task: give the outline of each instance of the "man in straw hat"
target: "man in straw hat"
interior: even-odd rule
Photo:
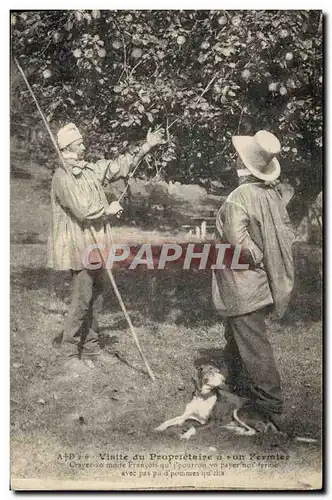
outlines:
[[[121,216],[122,208],[118,202],[108,204],[103,187],[109,183],[128,176],[142,158],[156,145],[164,143],[162,130],[153,133],[149,130],[146,141],[137,155],[125,154],[114,160],[100,160],[95,163],[84,161],[85,148],[81,134],[74,124],[70,123],[59,130],[57,136],[58,144],[66,164],[68,172],[58,167],[53,177],[51,194],[52,212],[52,224],[49,245],[48,266],[58,270],[70,270],[72,275],[72,293],[68,313],[65,321],[62,348],[66,368],[77,373],[86,365],[93,369],[96,362],[102,365],[116,360],[109,355],[105,355],[99,346],[97,316],[102,304],[102,280],[101,257],[98,250],[90,253],[89,266],[86,265],[86,252],[97,244],[107,252],[112,244],[110,225],[112,218]]]
[[[236,136],[231,139],[238,154],[237,167],[239,186],[230,194],[218,213],[216,223],[217,238],[232,245],[241,245],[241,253],[247,264],[248,269],[225,269],[213,272],[212,291],[215,306],[222,316],[227,318],[225,330],[226,346],[224,352],[224,357],[228,370],[228,385],[236,392],[244,394],[249,398],[248,402],[233,413],[238,425],[261,431],[275,425],[277,415],[281,413],[283,404],[281,395],[280,378],[273,355],[273,351],[267,336],[265,318],[268,312],[273,309],[278,317],[282,317],[288,304],[293,286],[294,268],[292,254],[294,235],[284,203],[274,185],[280,174],[280,166],[277,156],[281,148],[279,140],[271,133],[263,130],[258,132],[253,136]]]

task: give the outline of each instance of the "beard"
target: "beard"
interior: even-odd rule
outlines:
[[[84,159],[85,153],[84,151],[79,151],[81,152],[77,152],[77,158],[80,160]]]

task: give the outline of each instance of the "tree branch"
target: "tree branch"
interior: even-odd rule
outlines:
[[[214,81],[217,77],[219,73],[218,71],[213,77],[200,95],[195,102],[194,105],[196,107],[198,103],[209,89]],[[182,115],[179,117],[170,124],[168,128],[169,129],[178,121],[182,118],[183,118],[183,115]]]
[[[244,112],[245,106],[243,106],[241,112],[240,116],[237,130],[237,134],[241,133],[240,132],[240,129],[243,116]]]
[[[134,71],[143,61],[143,59],[141,59],[132,69],[130,73],[128,78],[130,78],[132,75]]]
[[[120,28],[116,19],[114,17],[113,20],[117,28],[120,33],[122,39],[123,45],[123,70],[121,74],[117,83],[119,83],[121,79],[124,72],[126,73],[128,79],[127,60],[126,49],[126,45],[125,41],[124,36]]]

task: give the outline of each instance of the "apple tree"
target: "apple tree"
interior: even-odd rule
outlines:
[[[320,11],[289,10],[197,11],[138,11],[62,10],[56,11],[11,11],[12,56],[19,59],[53,130],[70,120],[81,128],[92,155],[114,155],[143,140],[149,127],[163,126],[167,131],[168,144],[145,160],[139,174],[147,176],[162,175],[167,180],[205,184],[216,179],[226,184],[231,178],[234,153],[230,137],[235,134],[252,134],[263,128],[275,133],[282,143],[281,161],[283,174],[295,188],[296,195],[291,207],[294,218],[300,218],[306,207],[321,190],[322,166],[322,151],[323,17]],[[21,127],[36,129],[43,127],[36,113],[34,105],[17,72],[12,64],[12,134],[19,133]],[[45,136],[42,145],[50,156],[50,144]]]

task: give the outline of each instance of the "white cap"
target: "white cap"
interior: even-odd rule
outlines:
[[[79,131],[75,124],[71,123],[69,123],[60,129],[57,134],[57,139],[60,150],[64,149],[66,147],[77,140],[82,139],[82,136]]]

